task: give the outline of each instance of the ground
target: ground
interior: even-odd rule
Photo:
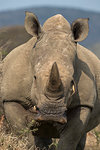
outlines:
[[[8,125],[5,126],[5,119],[3,115],[2,115],[0,119],[0,150],[28,150],[27,147],[28,141],[26,137],[25,137],[23,132],[22,135],[18,136],[16,136],[10,131],[12,130],[7,131]],[[85,150],[100,150],[100,124],[99,126],[95,128],[95,129],[91,131],[87,134],[87,138],[86,143]],[[55,148],[57,144],[57,141],[59,140],[55,140],[54,138],[54,144],[55,145],[51,146],[50,150],[56,150]]]

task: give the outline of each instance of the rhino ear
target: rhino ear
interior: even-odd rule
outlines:
[[[25,25],[24,23],[26,31],[33,36],[37,36],[38,38],[39,34],[40,32],[41,34],[41,27],[39,22],[37,16],[30,12],[27,12],[26,10],[25,15],[26,13],[25,20]]]
[[[75,42],[78,42],[83,40],[88,36],[89,28],[89,23],[88,25],[89,18],[83,18],[85,19],[80,18],[76,20],[72,23],[71,28],[74,36]]]

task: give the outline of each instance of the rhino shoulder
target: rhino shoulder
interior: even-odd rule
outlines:
[[[98,70],[99,69],[100,71],[100,61],[98,57],[92,52],[90,52],[92,51],[88,49],[83,46],[78,44],[77,47],[77,52],[78,58],[84,62],[92,69],[93,68]],[[96,73],[96,70],[95,71]]]
[[[92,51],[79,44],[77,44],[77,51],[79,56],[82,55],[84,56],[84,55],[88,56],[85,58],[87,59],[87,57],[90,57],[91,59],[95,59],[96,61],[100,62],[99,58],[92,52],[90,52]],[[83,56],[81,56],[81,57],[82,57]]]
[[[32,38],[27,42],[15,48],[5,57],[4,62],[7,60],[12,58],[25,52],[26,51],[30,51],[34,45],[36,41],[36,38],[34,37]]]
[[[22,97],[26,97],[30,96],[29,90],[27,89],[31,86],[32,80],[32,74],[30,62],[30,53],[35,42],[35,39],[33,38],[26,43],[16,48],[12,51],[6,57],[3,61],[2,76],[2,83],[1,88],[2,100],[15,100],[13,99],[20,100],[24,101],[26,100]]]
[[[84,64],[83,67],[86,66],[88,66],[83,69],[87,69],[89,71],[90,69],[90,71],[94,77],[94,79],[96,83],[98,91],[98,96],[100,100],[100,93],[99,95],[100,91],[99,93],[100,89],[99,91],[100,87],[100,61],[98,57],[96,55],[86,48],[78,44],[77,47],[77,51],[78,57],[80,61],[81,62],[83,63],[79,63],[81,64],[79,65]]]
[[[4,63],[3,68],[5,68],[5,71],[8,67],[9,65],[9,68],[11,64],[12,66],[12,63],[16,62],[14,61],[19,61],[19,59],[25,59],[23,58],[27,59],[29,56],[30,52],[36,41],[36,38],[32,37],[34,38],[32,38],[27,42],[19,46],[14,49],[4,58],[3,63],[3,65]]]

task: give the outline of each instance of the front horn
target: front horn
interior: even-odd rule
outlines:
[[[47,83],[45,93],[47,97],[54,97],[58,98],[63,96],[64,92],[63,84],[62,83],[59,72],[58,67],[56,61],[52,66],[50,74],[49,79]]]

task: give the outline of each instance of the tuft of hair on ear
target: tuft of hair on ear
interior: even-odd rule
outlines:
[[[89,23],[88,25],[89,18],[80,18],[76,20],[72,23],[71,27],[73,34],[75,42],[78,42],[83,40],[88,36],[89,28]]]
[[[40,32],[41,34],[41,27],[38,19],[36,15],[31,12],[25,11],[25,28],[27,32],[33,36],[37,36],[38,38],[39,34]]]

